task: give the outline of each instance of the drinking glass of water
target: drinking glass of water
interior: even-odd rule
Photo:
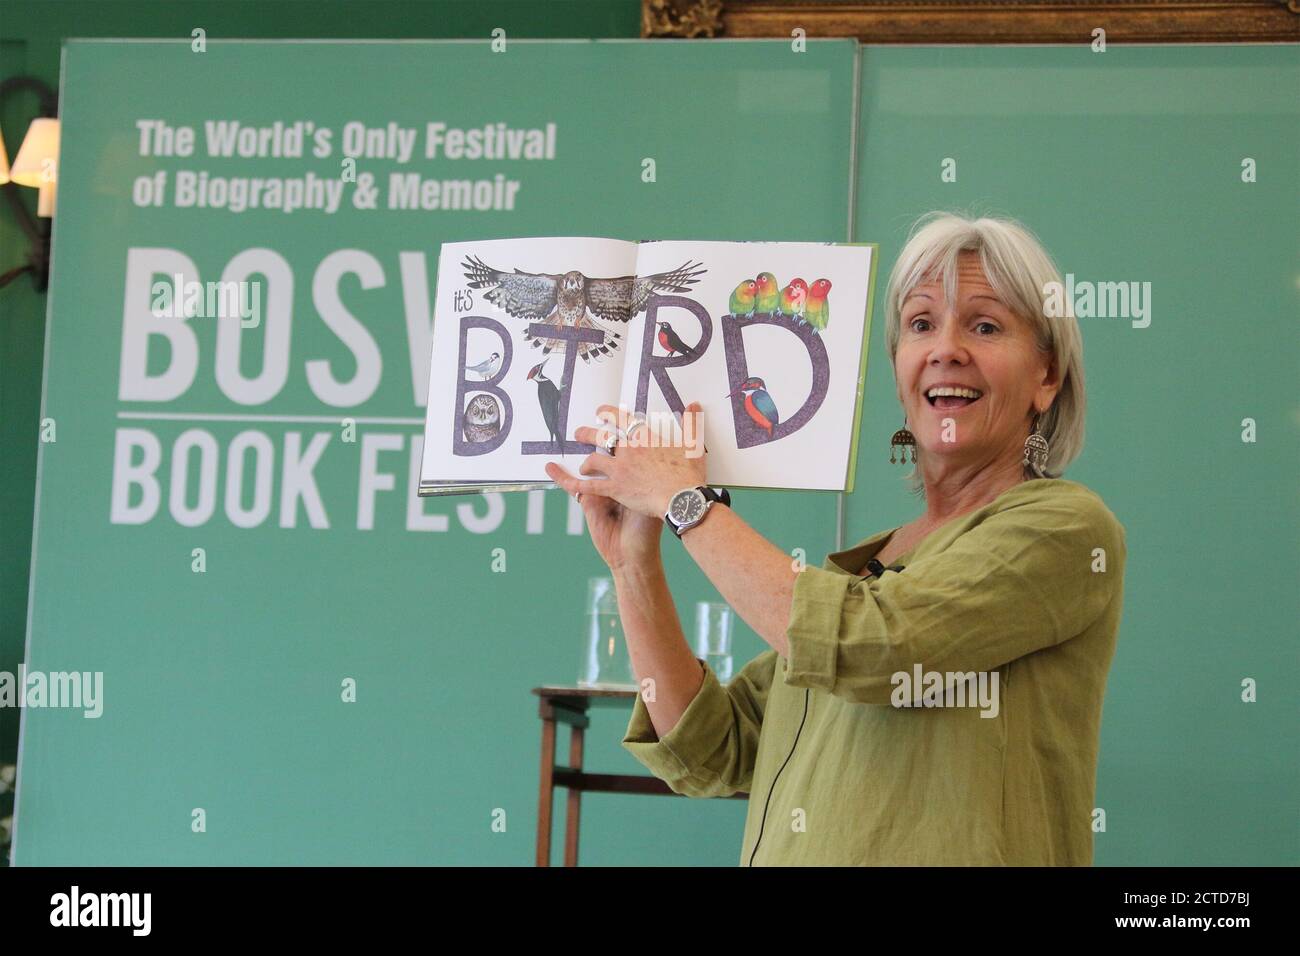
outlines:
[[[578,680],[579,686],[601,689],[636,689],[637,685],[632,671],[631,662],[621,621],[614,582],[609,577],[596,577],[588,580],[586,636]]]
[[[734,612],[727,603],[709,602],[696,602],[696,654],[705,661],[717,676],[720,682],[725,683],[731,678],[733,663],[731,647]]]

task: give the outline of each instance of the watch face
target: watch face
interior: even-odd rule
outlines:
[[[706,500],[703,494],[696,489],[679,492],[671,499],[669,513],[672,518],[679,526],[697,521],[702,517],[705,511]]]

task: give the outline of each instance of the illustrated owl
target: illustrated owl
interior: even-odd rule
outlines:
[[[602,342],[578,342],[578,351],[585,364],[619,349],[621,334],[593,321],[588,314],[606,322],[628,323],[645,308],[651,293],[686,292],[706,272],[701,263],[687,262],[672,271],[646,276],[628,276],[612,278],[591,278],[576,270],[560,274],[533,274],[519,270],[509,273],[492,268],[476,257],[467,257],[462,264],[469,287],[473,289],[488,288],[485,298],[513,317],[560,327],[595,329],[605,334]],[[567,343],[562,339],[533,336],[525,330],[524,339],[544,354],[564,351]]]
[[[501,426],[499,405],[495,397],[489,394],[478,394],[471,399],[464,413],[462,425],[465,440],[472,443],[480,443],[490,441],[499,433]]]

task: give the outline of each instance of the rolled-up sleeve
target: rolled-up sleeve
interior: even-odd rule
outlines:
[[[1123,527],[1098,498],[1090,493],[1026,501],[993,514],[959,536],[945,550],[908,563],[904,570],[869,579],[831,569],[807,567],[795,579],[784,680],[790,685],[822,689],[857,703],[889,704],[898,672],[911,673],[915,665],[942,673],[992,670],[1020,657],[1078,635],[1097,619],[1120,591],[1126,553]]]
[[[660,739],[656,734],[646,703],[638,693],[622,745],[655,776],[664,781],[676,793],[697,797],[727,796],[750,789],[768,692],[774,675],[777,656],[774,650],[758,655],[724,686],[705,661],[697,658],[704,672],[703,684],[674,727]]]

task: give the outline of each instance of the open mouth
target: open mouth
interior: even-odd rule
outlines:
[[[980,390],[961,387],[949,387],[945,386],[928,389],[925,396],[930,405],[941,410],[949,410],[961,408],[968,406],[979,400],[983,394]]]

